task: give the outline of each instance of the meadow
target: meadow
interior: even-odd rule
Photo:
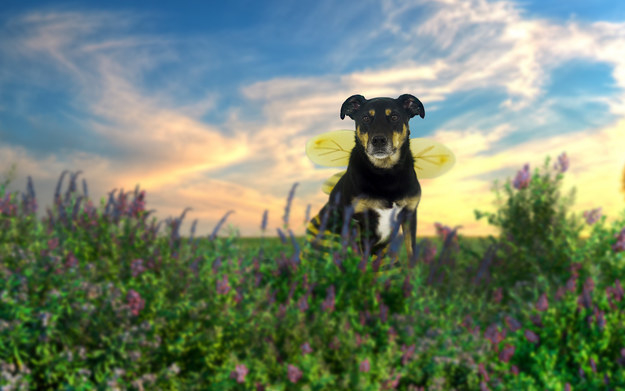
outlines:
[[[158,222],[147,207],[148,194],[138,188],[133,192],[112,192],[95,206],[84,179],[79,190],[77,173],[63,174],[44,218],[37,218],[38,203],[31,179],[24,193],[9,193],[6,181],[0,187],[0,390],[11,390],[473,390],[625,390],[625,212],[609,225],[599,208],[577,215],[571,212],[575,192],[562,194],[561,183],[569,164],[564,154],[552,165],[547,157],[544,166],[532,170],[526,164],[513,179],[494,186],[495,212],[475,211],[476,219],[484,219],[498,229],[499,235],[482,238],[463,237],[461,228],[438,224],[436,238],[418,238],[418,258],[407,260],[400,235],[394,238],[388,255],[375,261],[361,253],[347,230],[328,253],[315,252],[289,229],[290,194],[285,205],[284,222],[276,239],[259,210],[263,238],[241,238],[227,226],[227,213],[210,236],[182,235],[179,228],[186,214]],[[579,235],[585,227],[591,233],[584,239]]]

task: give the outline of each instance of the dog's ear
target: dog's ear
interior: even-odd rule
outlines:
[[[403,108],[407,111],[411,118],[417,115],[424,119],[425,114],[424,107],[421,101],[412,95],[408,94],[403,94],[397,98],[397,100]]]
[[[354,119],[353,115],[365,104],[366,100],[363,95],[353,95],[346,100],[342,105],[340,115],[340,119],[344,119],[346,115],[353,119]]]

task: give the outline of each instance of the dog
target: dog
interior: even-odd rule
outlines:
[[[350,117],[355,123],[355,145],[350,154],[347,170],[331,191],[329,200],[315,217],[308,223],[306,231],[314,246],[319,243],[319,231],[340,235],[343,230],[346,213],[352,215],[351,220],[355,224],[360,248],[370,250],[369,255],[388,249],[393,228],[400,223],[409,260],[413,258],[416,244],[417,222],[417,210],[421,196],[421,188],[414,167],[414,159],[410,149],[410,137],[409,120],[416,116],[424,118],[425,114],[423,103],[413,95],[405,94],[395,99],[386,97],[367,99],[361,95],[354,95],[346,99],[341,107],[340,118]]]

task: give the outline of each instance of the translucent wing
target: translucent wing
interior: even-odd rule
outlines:
[[[344,170],[333,175],[325,181],[324,182],[322,186],[322,190],[324,193],[329,195],[340,179],[346,172],[346,170]]]
[[[410,139],[410,148],[415,161],[414,165],[418,180],[419,179],[435,178],[447,172],[455,163],[455,157],[452,151],[442,144],[431,139],[423,138]]]
[[[314,163],[325,166],[336,167],[347,166],[349,162],[349,156],[355,144],[355,136],[353,130],[337,130],[324,133],[309,140],[306,145],[306,154]]]

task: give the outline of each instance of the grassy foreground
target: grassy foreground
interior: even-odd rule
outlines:
[[[150,217],[144,191],[112,193],[96,207],[89,198],[85,181],[81,192],[76,189],[77,173],[71,175],[66,191],[61,191],[63,175],[53,203],[43,220],[36,218],[37,203],[32,181],[24,194],[9,194],[0,186],[0,386],[2,391],[23,389],[102,390],[372,390],[616,390],[625,388],[625,303],[622,283],[625,273],[625,213],[610,227],[596,209],[578,217],[568,211],[573,198],[560,197],[559,186],[565,167],[550,168],[547,161],[543,170],[522,169],[515,180],[497,188],[498,209],[495,213],[475,212],[500,229],[499,237],[465,239],[457,230],[438,224],[438,237],[419,240],[419,258],[410,261],[395,247],[382,262],[373,262],[350,244],[353,238],[344,236],[329,255],[310,252],[302,239],[291,235],[286,216],[283,238],[246,239],[216,236],[222,222],[208,238],[182,237],[178,229],[185,214],[160,223]],[[579,240],[579,234],[585,225],[592,225],[589,239]],[[398,258],[399,267],[385,267]]]

